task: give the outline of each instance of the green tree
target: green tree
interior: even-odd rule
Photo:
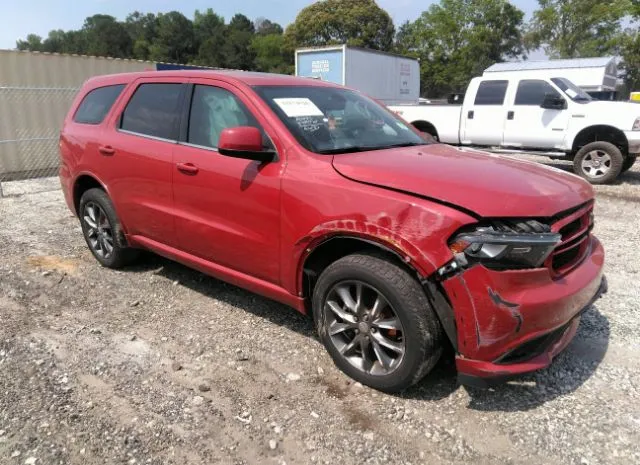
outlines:
[[[393,45],[395,30],[392,20],[388,13],[377,5],[374,0],[321,0],[303,9],[298,15],[295,21],[286,29],[285,36],[287,45],[290,50],[303,46],[319,46],[331,44],[343,44],[381,50],[390,50]]]
[[[422,94],[431,97],[441,97],[450,92],[464,90],[471,78],[481,74],[489,66],[497,62],[520,57],[524,52],[521,30],[524,14],[507,0],[441,0],[439,4],[434,4],[414,22],[402,24],[398,32],[396,46],[399,53],[413,56],[421,60],[421,80]]]
[[[39,51],[43,51],[43,44],[42,37],[38,35],[34,34],[28,34],[25,40],[18,40],[16,43],[16,47],[18,50]]]
[[[621,43],[621,51],[622,61],[621,66],[625,71],[625,87],[623,91],[626,93],[640,90],[640,0],[633,0],[630,11],[631,17],[631,22],[624,34]]]
[[[226,39],[222,50],[223,52],[225,66],[234,69],[250,70],[253,69],[255,56],[251,46],[254,36],[255,29],[253,23],[245,16],[241,14],[235,14],[227,27]]]
[[[157,37],[151,45],[149,50],[150,52],[149,56],[151,60],[164,62],[183,63],[188,63],[191,59],[193,55],[194,43],[194,32],[192,22],[182,14],[176,11],[174,11],[164,14],[158,14]]]
[[[223,67],[225,64],[223,51],[225,43],[225,34],[226,28],[223,17],[219,16],[210,8],[202,13],[196,9],[193,25],[194,27],[195,41],[197,45],[197,51],[195,63],[200,65],[218,67]]]
[[[86,41],[83,31],[75,31],[51,30],[48,34],[47,38],[43,41],[42,47],[42,51],[46,52],[57,53],[82,54],[86,54]]]
[[[539,8],[534,14],[527,31],[526,40],[529,49],[542,47],[551,58],[567,58],[597,56],[616,54],[621,46],[621,21],[629,11],[631,5],[630,0],[538,0]]]
[[[263,35],[263,36],[275,34],[279,35],[283,34],[283,28],[277,23],[275,23],[263,17],[258,17],[254,22],[255,33],[258,35]]]
[[[84,52],[90,55],[115,57],[120,58],[129,58],[132,54],[132,40],[123,23],[119,22],[113,17],[108,15],[97,14],[86,18],[82,30],[84,34],[85,44],[86,48]]]
[[[291,73],[293,70],[284,48],[284,38],[282,34],[271,34],[267,35],[256,35],[253,39],[251,46],[252,51],[255,55],[255,69],[259,71],[278,73]]]
[[[145,60],[149,59],[151,46],[157,37],[158,21],[156,15],[152,13],[145,14],[135,11],[127,16],[124,24],[133,43],[132,47],[133,57],[139,59]]]

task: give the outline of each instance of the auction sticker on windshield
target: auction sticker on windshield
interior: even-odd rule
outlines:
[[[273,100],[285,113],[289,117],[323,116],[325,116],[320,109],[308,98],[277,98]]]

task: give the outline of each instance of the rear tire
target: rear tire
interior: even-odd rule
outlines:
[[[98,262],[103,266],[114,269],[119,269],[132,262],[138,255],[138,251],[127,246],[122,226],[117,216],[113,205],[106,192],[98,188],[93,188],[85,191],[80,200],[79,210],[79,216],[85,240],[90,250]]]
[[[627,155],[627,157],[625,157],[624,163],[623,163],[621,172],[623,173],[631,169],[637,159],[637,155]]]
[[[610,183],[616,179],[621,172],[625,160],[619,148],[613,144],[608,142],[592,142],[581,148],[577,153],[574,159],[574,172],[592,184],[597,185]]]
[[[387,392],[401,391],[420,381],[434,366],[440,358],[443,348],[442,329],[422,287],[405,269],[381,257],[364,254],[353,254],[338,260],[326,268],[320,276],[313,293],[313,314],[318,335],[337,366],[350,377],[372,388]]]

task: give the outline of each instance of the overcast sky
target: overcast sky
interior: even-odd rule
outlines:
[[[223,16],[228,21],[235,13],[241,13],[252,19],[262,16],[285,26],[294,20],[298,12],[304,7],[314,2],[313,0],[237,0],[233,1],[223,0],[4,0],[2,7],[0,33],[0,49],[15,48],[16,40],[24,37],[31,32],[45,37],[50,29],[77,29],[81,27],[85,18],[98,13],[109,14],[122,21],[131,11],[151,12],[155,13],[177,10],[192,19],[195,9],[213,8],[215,12]],[[413,20],[433,2],[426,0],[377,0],[378,4],[389,12],[397,26],[407,20]],[[511,2],[527,13],[527,18],[537,6],[537,0],[514,0]]]

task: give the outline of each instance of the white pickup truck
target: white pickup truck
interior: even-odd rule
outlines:
[[[573,161],[574,172],[594,184],[609,183],[633,165],[640,150],[640,105],[627,102],[596,101],[569,80],[561,77],[544,77],[535,71],[486,75],[472,80],[460,104],[393,106],[389,108],[425,134],[447,144],[480,147],[496,152],[514,153],[518,152],[539,154]]]

